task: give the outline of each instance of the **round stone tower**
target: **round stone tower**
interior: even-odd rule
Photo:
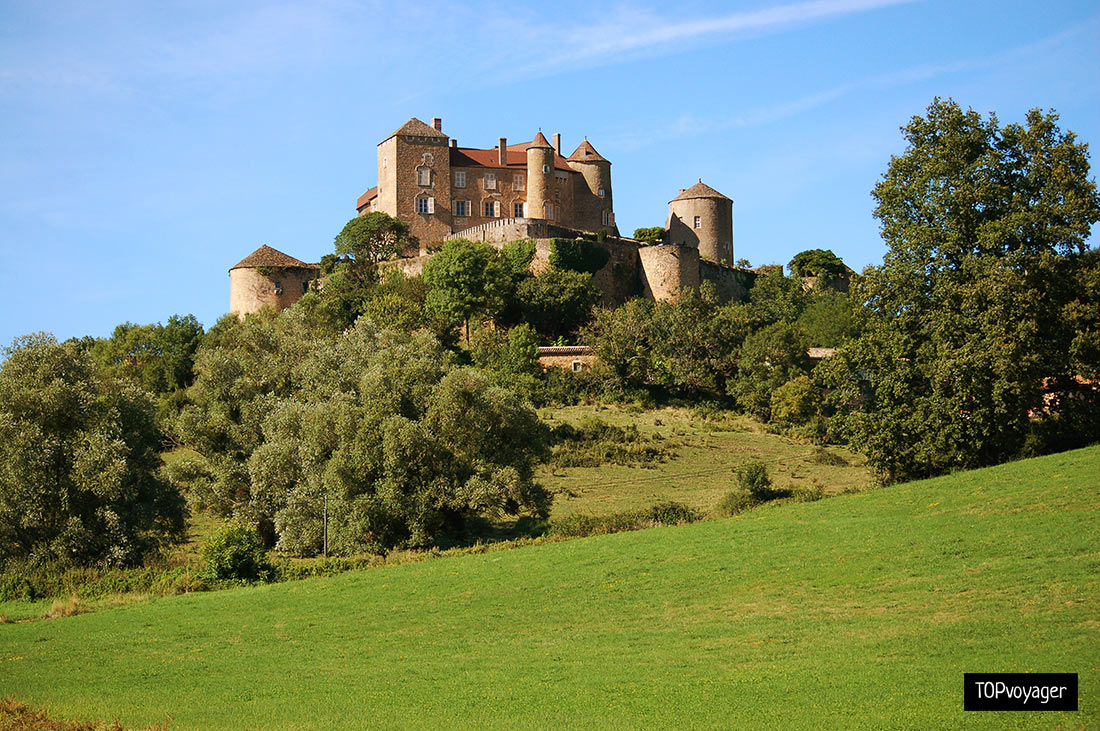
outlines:
[[[700,258],[733,265],[733,203],[731,199],[701,182],[701,178],[698,183],[680,193],[669,202],[668,239],[669,243],[690,246],[698,249]]]
[[[528,218],[541,219],[552,219],[546,207],[554,201],[552,188],[556,151],[540,131],[527,149],[527,198],[526,213]]]
[[[600,155],[586,138],[568,158],[569,165],[581,174],[586,184],[587,190],[585,195],[574,195],[574,206],[577,227],[590,231],[598,231],[604,229],[614,232],[613,202],[611,180],[611,162]]]
[[[229,270],[230,280],[230,312],[241,318],[266,306],[281,310],[295,303],[310,288],[310,283],[317,279],[320,273],[318,265],[305,263],[264,244]]]

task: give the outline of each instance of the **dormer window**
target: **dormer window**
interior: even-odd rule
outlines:
[[[417,183],[421,186],[431,186],[431,168],[424,166],[417,167]]]

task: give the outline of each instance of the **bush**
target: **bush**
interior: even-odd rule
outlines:
[[[800,488],[794,489],[791,494],[791,498],[796,502],[813,502],[823,499],[825,496],[824,490],[819,486],[814,487]]]
[[[664,525],[680,525],[695,522],[701,519],[702,515],[685,504],[673,501],[665,501],[654,505],[646,512],[646,516],[655,524]]]
[[[737,480],[741,489],[757,498],[769,490],[772,483],[765,464],[761,462],[756,461],[748,463],[737,471]]]
[[[271,577],[272,569],[263,546],[259,532],[253,526],[233,525],[224,529],[208,539],[202,550],[202,556],[211,574],[215,579],[232,580],[266,580]]]
[[[563,424],[554,428],[551,435],[553,448],[550,464],[556,467],[597,467],[607,463],[628,466],[639,464],[645,466],[665,461],[671,451],[667,446],[659,444],[656,439],[648,439],[639,432],[636,426],[618,427],[590,417],[583,420],[576,426]]]
[[[828,466],[848,466],[847,460],[840,455],[829,451],[821,447],[815,449],[810,459],[813,463]]]
[[[718,514],[724,517],[730,517],[739,514],[756,506],[760,503],[747,491],[734,490],[727,493],[719,504],[717,510]]]

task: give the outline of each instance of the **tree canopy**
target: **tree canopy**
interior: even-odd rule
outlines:
[[[892,481],[997,463],[1016,455],[1080,444],[1096,434],[1100,402],[1095,387],[1080,382],[1077,376],[1096,370],[1095,351],[1073,345],[1089,342],[1100,321],[1095,303],[1096,257],[1086,250],[1086,238],[1100,215],[1096,184],[1090,180],[1087,146],[1059,128],[1055,112],[1029,111],[1025,124],[1000,125],[995,115],[984,117],[951,101],[938,99],[904,128],[907,150],[892,160],[873,193],[888,252],[881,267],[870,268],[855,288],[862,334],[827,365],[838,397],[854,410],[843,422],[849,438],[865,450],[872,465]]]
[[[126,381],[99,378],[89,355],[75,342],[58,343],[51,335],[39,334],[16,339],[0,369],[0,563],[16,558],[35,561],[116,566],[133,565],[177,536],[184,526],[185,506],[177,490],[157,477],[159,435],[154,418],[154,408],[148,394]]]

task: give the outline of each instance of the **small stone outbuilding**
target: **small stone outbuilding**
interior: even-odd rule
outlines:
[[[230,312],[241,318],[266,306],[281,310],[292,305],[309,289],[320,274],[320,265],[306,263],[279,251],[265,244],[230,269]]]

